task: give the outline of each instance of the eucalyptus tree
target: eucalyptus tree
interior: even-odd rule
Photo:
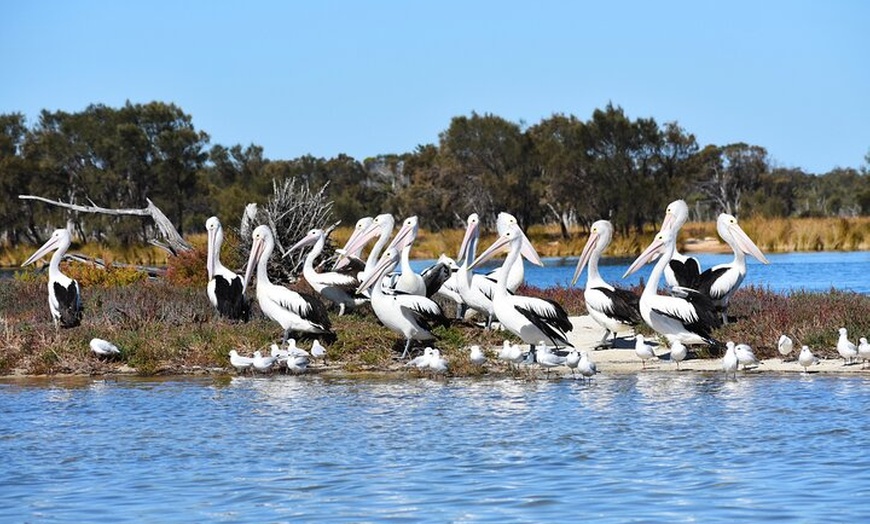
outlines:
[[[768,170],[767,152],[763,147],[739,143],[721,146],[708,146],[700,152],[701,162],[697,187],[699,191],[713,202],[718,211],[734,215],[739,215],[743,198],[758,187],[761,175]]]

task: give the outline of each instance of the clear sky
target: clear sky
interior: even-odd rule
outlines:
[[[0,113],[23,112],[32,126],[42,109],[76,112],[95,102],[119,108],[126,102],[171,101],[193,117],[195,127],[210,134],[212,145],[260,144],[271,159],[291,159],[307,154],[328,158],[344,153],[360,160],[380,154],[412,152],[419,144],[436,143],[454,116],[488,113],[530,126],[558,112],[586,119],[609,102],[622,107],[630,118],[653,117],[660,123],[676,121],[703,145],[742,142],[766,147],[774,164],[822,174],[836,167],[861,167],[870,148],[870,2],[837,0],[625,1],[324,0],[286,1],[151,0],[147,1],[0,0],[0,48],[3,74],[0,83]]]

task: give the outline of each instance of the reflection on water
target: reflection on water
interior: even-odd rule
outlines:
[[[591,384],[578,380],[465,379],[457,380],[349,380],[308,376],[167,380],[123,379],[0,383],[0,451],[3,457],[0,521],[216,521],[249,522],[303,520],[356,521],[557,521],[574,520],[671,522],[677,520],[728,521],[790,520],[855,522],[870,512],[870,461],[861,450],[870,426],[864,410],[870,399],[868,379],[861,377],[747,375],[727,382],[720,374],[650,372],[631,375],[599,375]]]

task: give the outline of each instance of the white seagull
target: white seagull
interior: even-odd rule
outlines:
[[[422,295],[410,294],[405,294],[396,290],[385,290],[382,282],[385,275],[390,271],[394,269],[398,261],[399,255],[395,247],[390,247],[385,251],[373,272],[358,288],[358,294],[371,287],[371,306],[381,323],[394,332],[403,336],[406,341],[402,358],[408,355],[412,340],[422,341],[431,340],[435,338],[431,331],[431,323],[446,324],[446,320],[443,316],[439,306],[432,300]]]
[[[677,370],[681,369],[680,368],[680,362],[684,360],[687,356],[687,349],[685,345],[678,341],[671,342],[670,353],[670,357],[671,361],[675,362]]]
[[[739,364],[733,343],[729,343],[723,357],[722,364],[726,379],[728,378],[729,374],[733,374],[736,380],[736,374]]]
[[[676,239],[672,230],[659,232],[652,242],[630,266],[623,277],[628,276],[660,254],[640,298],[640,310],[642,318],[654,330],[667,338],[669,342],[679,341],[685,344],[704,344],[715,345],[719,344],[712,338],[711,331],[721,325],[721,321],[715,311],[714,306],[709,297],[699,292],[688,289],[682,290],[682,296],[673,296],[659,295],[657,291],[664,269],[668,264],[674,252]]]
[[[323,229],[316,228],[311,230],[301,239],[288,250],[288,254],[295,250],[310,245],[314,245],[304,259],[302,272],[305,279],[314,290],[324,298],[337,305],[339,309],[339,316],[365,303],[367,299],[362,296],[355,296],[355,290],[359,284],[357,278],[346,273],[333,271],[327,272],[317,272],[314,267],[314,261],[322,254],[326,240],[326,234]]]
[[[735,345],[730,340],[725,346],[731,345],[734,346],[734,351],[739,363],[744,365],[744,371],[749,366],[757,367],[760,362],[756,357],[751,347],[747,344],[739,344]]]
[[[534,349],[534,358],[536,363],[545,369],[548,377],[549,375],[550,369],[557,367],[566,365],[567,358],[553,353],[550,347],[542,340]]]
[[[571,371],[573,377],[580,361],[580,355],[579,351],[575,348],[570,351],[566,356],[565,364]]]
[[[502,327],[513,333],[530,346],[530,354],[534,349],[534,345],[542,340],[556,347],[566,346],[573,347],[568,340],[567,334],[573,327],[564,309],[557,303],[550,300],[510,293],[506,287],[510,269],[521,255],[525,236],[517,225],[513,225],[471,264],[472,268],[508,247],[508,254],[498,272],[497,283],[493,294],[494,312]],[[535,263],[541,263],[539,258]]]
[[[581,350],[580,355],[580,361],[578,364],[578,370],[583,377],[587,379],[591,379],[594,375],[598,373],[597,367],[595,363],[589,356],[587,350]]]
[[[92,351],[97,355],[101,357],[111,357],[116,355],[120,355],[120,351],[118,347],[110,342],[99,338],[94,338],[90,340],[89,345]]]
[[[469,349],[469,359],[471,363],[479,366],[483,365],[486,361],[486,357],[479,345],[472,345]]]
[[[210,302],[220,315],[229,319],[248,321],[250,314],[249,306],[245,296],[245,290],[242,277],[225,267],[221,262],[219,257],[223,239],[223,229],[220,221],[215,215],[206,220],[206,227],[208,240],[207,251],[207,272],[209,280],[206,291]]]
[[[268,373],[277,360],[277,358],[272,356],[263,356],[260,351],[255,351],[252,361],[252,365],[255,370],[262,373]]]
[[[717,265],[704,271],[699,278],[699,285],[695,289],[705,294],[711,298],[715,307],[721,314],[723,324],[727,323],[727,316],[726,311],[730,298],[744,280],[747,271],[745,255],[749,254],[764,264],[769,264],[769,262],[761,251],[742,229],[733,215],[722,213],[717,220],[717,230],[720,236],[732,249],[734,253],[734,259],[729,263]]]
[[[779,339],[777,344],[777,348],[783,361],[792,351],[794,346],[791,338],[785,334],[782,334]]]
[[[606,330],[599,344],[604,346],[611,333],[615,339],[617,333],[634,327],[643,321],[639,308],[639,297],[630,291],[612,286],[600,276],[598,265],[601,255],[610,243],[613,235],[613,226],[608,220],[598,220],[591,226],[590,235],[578,261],[571,284],[575,285],[584,268],[588,265],[588,271],[584,294],[587,311],[594,320]]]
[[[313,357],[324,361],[324,364],[326,361],[326,350],[324,346],[320,342],[318,339],[315,339],[312,344],[310,352]]]
[[[870,344],[868,342],[866,337],[860,337],[857,352],[858,350],[858,356],[862,361],[862,365],[865,366],[867,361],[870,361]]]
[[[808,346],[804,345],[801,349],[798,359],[799,364],[804,368],[804,373],[808,373],[808,368],[812,365],[818,364],[819,360],[812,352]]]
[[[283,328],[282,344],[287,341],[291,332],[333,340],[335,338],[326,309],[317,297],[293,291],[283,286],[272,284],[268,276],[268,260],[274,248],[274,239],[270,228],[266,225],[260,225],[253,232],[253,241],[244,280],[245,289],[256,266],[256,294],[260,308],[266,316],[279,324]]]
[[[641,333],[636,335],[635,351],[636,355],[641,359],[643,368],[645,369],[647,360],[656,359],[653,347],[645,342],[645,338]]]
[[[856,345],[848,339],[847,330],[844,326],[839,329],[839,338],[837,344],[837,350],[839,354],[844,360],[844,365],[852,363],[857,357],[858,353]]]
[[[50,312],[55,325],[66,328],[78,326],[81,322],[83,308],[79,283],[60,271],[59,264],[71,244],[71,235],[67,229],[56,229],[45,243],[23,263],[22,267],[26,266],[41,258],[49,252],[54,251],[49,263],[48,298]]]
[[[249,369],[253,366],[254,359],[250,357],[240,356],[237,351],[234,349],[229,352],[230,360],[230,364],[240,373],[245,371]]]

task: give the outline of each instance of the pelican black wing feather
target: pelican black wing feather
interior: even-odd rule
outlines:
[[[444,282],[450,278],[451,272],[450,268],[445,264],[440,262],[426,268],[421,274],[426,287],[426,296],[430,298],[440,289]]]
[[[712,299],[722,298],[717,296],[716,297],[712,296],[711,288],[722,275],[728,271],[728,267],[722,267],[717,269],[709,268],[702,273],[699,277],[697,286],[693,288]]]
[[[710,298],[706,294],[690,289],[681,289],[681,297],[691,303],[695,310],[697,318],[690,321],[663,310],[654,308],[653,311],[661,315],[676,319],[684,324],[686,328],[704,338],[709,344],[717,346],[721,344],[712,336],[712,330],[721,327],[722,323],[721,318],[716,312],[715,306]]]
[[[695,258],[689,257],[685,261],[671,260],[669,266],[673,272],[678,286],[699,290],[700,282],[700,266],[698,262]]]
[[[566,333],[572,330],[573,327],[567,314],[561,306],[556,302],[550,299],[540,298],[544,301],[553,306],[553,311],[546,310],[532,309],[522,306],[516,306],[516,310],[525,316],[528,320],[545,334],[555,346],[563,346],[574,347],[568,341]]]
[[[83,309],[78,285],[76,281],[72,281],[67,287],[62,286],[59,282],[54,282],[54,292],[59,308],[60,317],[59,321],[61,326],[67,328],[78,326],[81,322]]]
[[[217,299],[217,308],[220,315],[230,319],[248,321],[250,316],[250,308],[244,294],[241,278],[235,278],[230,281],[219,275],[214,276],[215,284],[215,295]]]
[[[332,329],[331,323],[326,306],[321,301],[317,296],[307,293],[298,292],[299,294],[308,304],[311,310],[306,316],[309,321],[323,330],[323,333],[312,334],[312,336],[320,338],[327,342],[334,342],[337,338]]]
[[[629,290],[618,288],[610,289],[602,287],[595,288],[611,300],[612,306],[610,313],[612,317],[621,322],[630,325],[637,325],[641,323],[642,319],[639,308],[639,296]]]

